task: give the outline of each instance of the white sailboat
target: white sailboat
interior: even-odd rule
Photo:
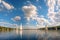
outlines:
[[[22,30],[22,23],[20,26],[20,30]]]
[[[22,23],[20,26],[20,32],[19,30],[21,38],[22,38]]]

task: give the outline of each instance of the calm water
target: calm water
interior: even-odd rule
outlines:
[[[0,40],[60,40],[60,31],[47,31],[35,30],[24,30],[22,31],[16,31],[4,32],[0,32]]]

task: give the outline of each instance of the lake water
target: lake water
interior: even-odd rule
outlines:
[[[0,40],[60,40],[60,31],[56,31],[54,30],[55,31],[50,30],[52,31],[48,31],[36,30],[17,30],[19,31],[13,30],[15,31],[5,32],[0,32]]]

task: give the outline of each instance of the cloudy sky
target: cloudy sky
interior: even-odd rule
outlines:
[[[51,26],[55,26],[60,25],[60,0],[0,0],[0,26],[10,27],[14,28],[15,27],[19,27],[22,23],[23,27],[24,28],[40,28],[45,26],[46,25]]]

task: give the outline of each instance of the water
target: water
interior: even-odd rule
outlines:
[[[18,30],[20,31],[13,30],[15,31],[11,31],[7,32],[9,31],[5,32],[0,32],[0,40],[60,40],[60,31],[54,31],[56,30],[52,31],[53,30],[49,31],[37,30]]]

